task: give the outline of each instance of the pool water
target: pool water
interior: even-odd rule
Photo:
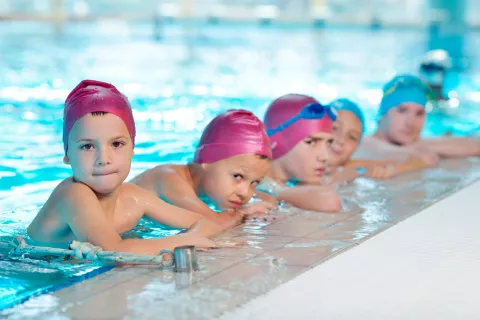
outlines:
[[[71,175],[69,167],[63,164],[62,125],[63,102],[69,91],[82,79],[97,79],[113,83],[130,98],[137,127],[137,140],[130,178],[158,164],[170,162],[184,163],[193,158],[194,148],[203,128],[217,114],[230,108],[245,108],[262,117],[269,102],[279,95],[291,92],[309,93],[326,103],[342,95],[359,102],[365,110],[368,133],[375,128],[376,106],[380,98],[380,86],[396,72],[414,72],[422,55],[432,44],[429,34],[422,30],[315,29],[294,26],[264,27],[249,25],[165,25],[160,41],[152,41],[151,24],[104,23],[67,25],[62,36],[54,35],[50,27],[31,23],[1,23],[3,35],[0,39],[0,173],[0,241],[17,234],[25,234],[25,229],[58,183]],[[79,277],[100,272],[99,265],[68,265],[64,263],[12,260],[0,256],[0,309],[21,301],[32,294],[57,287]],[[457,91],[461,103],[453,115],[432,114],[428,118],[424,134],[430,136],[451,132],[463,135],[480,124],[479,97],[476,93],[480,87],[476,66],[472,63],[469,69],[451,75],[451,88]],[[179,232],[149,221],[142,221],[127,237],[161,237]],[[473,48],[480,37],[477,32],[463,35],[464,48]],[[465,52],[465,57],[475,61],[478,52]]]
[[[89,264],[70,264],[59,262],[49,262],[38,260],[30,260],[26,258],[3,258],[0,254],[0,267],[2,271],[0,273],[0,310],[7,308],[24,301],[32,296],[58,290],[73,284],[87,279],[110,270],[112,267]]]

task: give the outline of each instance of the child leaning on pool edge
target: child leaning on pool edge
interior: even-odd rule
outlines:
[[[214,247],[215,243],[204,236],[213,236],[221,230],[219,226],[205,219],[199,214],[168,204],[135,185],[123,183],[130,171],[135,139],[135,125],[130,105],[126,97],[112,85],[104,82],[92,80],[83,80],[66,98],[64,110],[63,141],[65,153],[64,162],[72,167],[72,176],[62,181],[54,190],[28,228],[29,237],[37,244],[61,247],[66,247],[74,240],[88,242],[105,250],[147,254],[156,254],[163,249],[171,249],[180,245],[195,245],[199,247]],[[158,239],[122,239],[121,234],[131,230],[144,215],[164,224],[179,228],[192,228],[184,234]]]
[[[151,169],[134,178],[132,182],[174,205],[197,212],[227,229],[241,223],[245,215],[263,214],[276,205],[266,201],[249,203],[256,191],[256,187],[264,178],[269,169],[272,155],[270,144],[270,140],[266,134],[264,124],[254,115],[248,111],[239,109],[226,111],[215,117],[207,126],[203,132],[193,160],[186,165],[164,164]],[[220,213],[212,209],[209,204],[213,205]]]

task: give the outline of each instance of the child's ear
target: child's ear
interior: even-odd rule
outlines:
[[[65,154],[64,159],[63,157],[63,162],[66,164],[70,164],[70,161],[68,155]]]

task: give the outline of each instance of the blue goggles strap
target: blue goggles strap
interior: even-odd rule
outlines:
[[[427,73],[442,72],[443,72],[447,69],[445,67],[440,65],[431,63],[432,64],[422,64],[420,68],[423,71]]]
[[[277,127],[275,128],[267,129],[267,135],[271,136],[283,130],[293,124],[297,121],[301,119],[313,120],[314,119],[322,119],[326,114],[335,122],[337,115],[337,111],[333,107],[329,105],[325,106],[318,103],[312,103],[305,106],[298,114]]]

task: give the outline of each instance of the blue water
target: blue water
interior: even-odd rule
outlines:
[[[418,61],[433,41],[424,30],[400,30],[336,29],[318,30],[297,26],[263,27],[248,25],[165,25],[160,42],[152,41],[152,26],[148,24],[70,24],[61,36],[55,35],[49,26],[31,23],[1,23],[2,33],[0,40],[0,208],[0,241],[17,234],[25,234],[26,227],[57,184],[70,175],[70,168],[62,163],[63,149],[61,138],[62,124],[62,103],[69,91],[82,79],[91,78],[112,82],[131,99],[138,135],[130,178],[151,167],[166,162],[184,163],[192,158],[194,147],[203,128],[218,113],[231,108],[246,108],[261,117],[269,101],[283,93],[296,92],[311,94],[326,103],[341,95],[359,101],[366,112],[368,132],[375,128],[375,106],[379,101],[381,84],[396,72],[415,72]],[[57,262],[40,262],[0,259],[0,309],[22,300],[34,293],[63,284],[96,270],[98,266],[86,265],[74,266]],[[424,135],[438,135],[450,131],[459,134],[467,132],[480,124],[480,110],[477,105],[480,82],[474,62],[479,55],[472,51],[464,51],[469,67],[451,75],[451,88],[457,90],[462,102],[454,116],[429,115]],[[178,232],[149,221],[143,221],[127,236],[142,237],[160,237]],[[463,35],[461,42],[471,50],[480,38],[478,32]]]

